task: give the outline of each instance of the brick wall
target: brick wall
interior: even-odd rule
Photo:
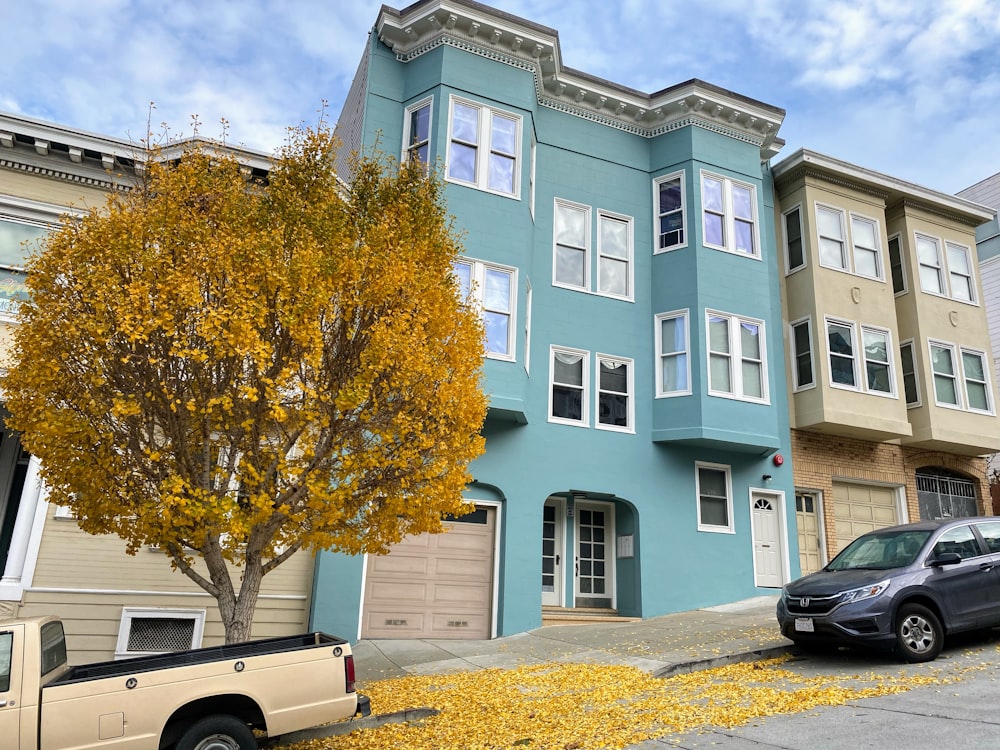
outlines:
[[[982,515],[993,515],[993,510],[984,457],[971,457],[793,429],[791,434],[794,480],[797,489],[819,491],[823,493],[824,529],[826,540],[834,539],[833,480],[851,480],[875,484],[905,486],[907,510],[910,520],[915,521],[920,519],[915,473],[918,468],[929,466],[942,467],[962,474],[976,484],[977,506]]]

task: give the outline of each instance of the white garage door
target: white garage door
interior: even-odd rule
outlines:
[[[394,638],[486,639],[491,637],[494,543],[496,508],[480,505],[475,512],[445,524],[449,531],[439,534],[423,534],[407,538],[392,547],[387,556],[368,556],[361,636],[368,639]]]
[[[838,552],[857,536],[870,531],[899,523],[896,502],[896,492],[895,488],[833,482],[835,528],[834,553]]]

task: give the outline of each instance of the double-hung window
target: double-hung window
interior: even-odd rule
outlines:
[[[969,302],[975,302],[976,296],[969,248],[955,243],[945,242],[949,278],[950,294],[953,299]]]
[[[550,382],[549,421],[580,426],[588,426],[588,420],[589,352],[561,347],[552,347],[550,358]]]
[[[791,338],[793,361],[793,382],[795,391],[816,386],[813,361],[812,328],[810,319],[806,318],[791,324]]]
[[[992,414],[993,408],[990,382],[985,353],[980,351],[957,346],[944,342],[930,341],[929,346],[935,385],[935,399],[937,404],[965,409],[971,411]]]
[[[891,345],[889,331],[877,328],[861,326],[866,388],[871,393],[894,395],[895,391],[894,377],[891,356]]]
[[[964,390],[967,408],[972,411],[992,413],[993,409],[990,394],[990,385],[987,371],[986,358],[983,352],[962,348],[961,352],[962,360],[962,373],[965,386]]]
[[[852,213],[848,218],[842,209],[817,204],[816,213],[820,255],[820,265],[875,279],[882,280],[884,276],[881,257],[879,223],[875,220]]]
[[[900,347],[901,368],[903,379],[903,387],[906,403],[908,407],[919,406],[921,402],[915,361],[914,346],[912,341],[904,342]]]
[[[706,246],[755,258],[760,257],[756,223],[756,190],[754,186],[735,181],[729,178],[702,173],[702,203],[704,242]]]
[[[599,355],[597,359],[597,428],[633,432],[634,399],[632,397],[633,389],[633,360]]]
[[[939,238],[917,233],[915,237],[919,267],[921,289],[932,294],[946,296],[956,300],[975,304],[977,299],[971,252],[969,247],[944,240],[944,256],[941,251],[942,242]]]
[[[660,314],[655,317],[656,344],[659,363],[656,373],[657,397],[691,394],[691,379],[688,341],[689,337],[688,311],[684,310]]]
[[[961,407],[961,398],[958,386],[955,346],[949,344],[930,342],[929,347],[934,382],[935,400],[938,405]]]
[[[514,268],[464,259],[454,263],[453,272],[459,284],[459,292],[463,300],[469,300],[478,306],[481,312],[486,336],[486,357],[512,361],[514,357],[513,330],[513,318],[516,287],[516,272]]]
[[[806,264],[802,233],[801,210],[799,205],[783,214],[784,237],[786,265],[786,272],[790,273],[805,266]]]
[[[826,321],[830,365],[831,381],[834,386],[850,388],[858,388],[855,330],[853,323],[831,320]]]
[[[733,533],[732,493],[730,467],[716,464],[697,463],[696,470],[698,530],[727,533]]]
[[[684,183],[684,172],[676,172],[654,180],[654,201],[657,224],[654,230],[657,242],[654,252],[657,253],[672,250],[686,246],[686,225]]]
[[[919,271],[920,284],[923,291],[942,296],[945,292],[940,247],[940,241],[936,238],[918,234],[915,238]]]
[[[519,172],[521,117],[493,109],[483,105],[452,97],[450,110],[448,160],[446,179],[491,192],[514,197],[519,195]]]
[[[403,160],[415,159],[425,164],[429,164],[430,151],[431,99],[427,99],[406,108],[404,124],[403,155]]]
[[[709,373],[709,394],[762,402],[768,400],[765,362],[764,325],[762,321],[707,310]]]
[[[630,217],[621,216],[602,211],[598,211],[598,254],[597,293],[628,299],[632,296],[632,221]]]
[[[890,270],[894,293],[898,295],[907,291],[905,272],[903,262],[901,243],[901,238],[898,234],[888,239],[888,249]]]
[[[587,290],[589,286],[591,207],[556,199],[554,211],[554,240],[553,279],[555,285]]]

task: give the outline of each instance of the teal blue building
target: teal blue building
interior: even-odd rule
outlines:
[[[487,331],[486,383],[491,405],[485,425],[486,453],[473,464],[469,515],[454,521],[446,534],[412,538],[382,557],[317,556],[311,626],[355,638],[484,638],[534,629],[545,619],[580,613],[646,617],[777,592],[798,570],[782,319],[769,158],[783,145],[777,134],[785,111],[695,79],[648,95],[564,66],[556,31],[466,0],[425,0],[400,11],[383,6],[336,128],[343,142],[342,174],[349,175],[347,154],[373,146],[441,166],[449,209],[465,236],[466,256],[454,271],[482,309]]]

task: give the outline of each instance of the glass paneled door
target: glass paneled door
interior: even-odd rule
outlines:
[[[613,606],[613,551],[612,542],[614,538],[612,505],[600,503],[576,502],[576,514],[575,607],[609,608]]]
[[[563,500],[558,499],[548,499],[543,508],[542,567],[542,606],[563,606],[563,580],[564,530],[565,516]]]

